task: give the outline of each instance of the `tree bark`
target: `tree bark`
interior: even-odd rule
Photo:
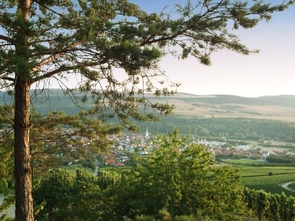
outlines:
[[[27,80],[17,80],[15,88],[15,109],[14,128],[15,140],[14,144],[15,184],[15,197],[16,202],[15,206],[16,212],[15,210],[16,221],[34,221],[33,212],[32,184],[32,170],[30,162],[31,158],[30,143],[29,139],[30,125],[29,119],[30,111],[30,85]]]
[[[29,26],[31,0],[18,0],[18,19],[22,21],[23,25],[18,28],[16,35],[16,43],[15,48],[16,52],[15,75],[15,102],[14,125],[14,151],[15,199],[15,217],[17,221],[34,221],[32,190],[32,170],[30,160],[31,162],[30,137],[30,64],[30,57],[29,34],[30,24]]]

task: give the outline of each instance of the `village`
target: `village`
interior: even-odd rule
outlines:
[[[115,145],[111,149],[110,153],[104,155],[104,162],[105,166],[125,166],[125,162],[130,161],[130,155],[135,153],[143,157],[147,156],[148,154],[157,149],[157,146],[153,145],[152,141],[156,136],[150,134],[147,127],[144,134],[136,133],[117,135],[111,135],[110,139],[114,141]],[[205,139],[197,139],[191,143],[203,145],[207,152],[211,152],[213,157],[219,159],[226,158],[243,159],[247,158],[249,159],[266,160],[270,156],[283,157],[295,157],[294,153],[284,149],[278,150],[278,148],[265,147],[250,145],[251,144],[244,145],[240,145],[228,147],[226,142],[212,141],[208,141]],[[179,147],[179,152],[183,151],[185,147]]]

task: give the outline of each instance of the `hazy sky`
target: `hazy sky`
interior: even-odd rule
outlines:
[[[175,58],[167,57],[162,61],[162,67],[171,79],[182,84],[178,91],[200,95],[217,94],[227,94],[251,97],[266,95],[295,94],[295,71],[293,67],[295,63],[295,5],[286,11],[274,14],[273,18],[269,23],[263,22],[253,29],[241,30],[236,33],[243,42],[251,49],[260,49],[260,53],[246,56],[232,52],[224,51],[215,52],[212,56],[212,65],[208,67],[200,64],[195,58],[190,58],[184,61],[180,61]],[[159,11],[166,5],[173,5],[176,3],[183,3],[187,1],[183,0],[132,0],[132,2],[139,4],[144,10],[151,11]],[[275,0],[268,2],[277,3],[282,1]],[[197,0],[192,0],[192,2],[197,2]]]

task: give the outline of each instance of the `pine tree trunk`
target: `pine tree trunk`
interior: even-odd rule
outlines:
[[[18,18],[22,23],[16,34],[16,43],[15,47],[16,51],[15,78],[15,104],[14,127],[14,156],[15,178],[15,217],[17,221],[34,221],[32,190],[32,170],[30,162],[31,160],[30,139],[29,135],[30,131],[30,64],[29,28],[30,10],[32,2],[31,0],[18,0]]]
[[[30,87],[29,83],[25,80],[17,80],[15,88],[15,114],[14,125],[15,141],[14,145],[15,169],[15,192],[16,196],[15,213],[17,221],[34,221],[33,212],[32,184],[32,170],[30,162],[31,158],[30,145],[29,137],[30,125],[29,119],[30,111]]]

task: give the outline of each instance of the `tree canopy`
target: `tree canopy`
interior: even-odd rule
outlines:
[[[118,185],[113,187],[109,194],[115,199],[111,210],[116,212],[117,216],[113,216],[113,220],[118,220],[125,216],[129,218],[134,219],[136,215],[140,214],[148,216],[157,216],[163,209],[172,217],[183,215],[192,215],[196,216],[199,214],[218,220],[235,220],[234,216],[243,212],[242,192],[242,188],[239,184],[239,175],[237,171],[227,166],[216,166],[211,152],[207,152],[204,146],[186,142],[186,139],[180,138],[177,131],[174,132],[165,137],[160,137],[152,142],[158,148],[145,158],[139,157],[137,167],[129,174],[125,174],[126,179]]]
[[[205,146],[187,143],[185,139],[179,137],[177,131],[166,136],[157,138],[154,142],[158,148],[145,158],[137,157],[137,166],[133,169],[127,170],[108,171],[101,169],[97,177],[88,177],[78,171],[75,181],[63,171],[54,171],[37,186],[35,194],[36,205],[44,207],[38,216],[38,220],[55,217],[51,220],[58,220],[62,217],[73,220],[70,216],[79,214],[83,220],[123,220],[128,218],[134,220],[139,215],[154,217],[160,221],[163,212],[172,219],[178,216],[199,216],[208,217],[212,220],[235,220],[237,216],[245,213],[246,204],[243,203],[243,188],[240,184],[238,171],[226,166],[216,166],[211,153],[206,151]],[[79,211],[90,210],[85,216]],[[75,209],[79,205],[80,209]],[[92,199],[88,201],[84,199]]]

